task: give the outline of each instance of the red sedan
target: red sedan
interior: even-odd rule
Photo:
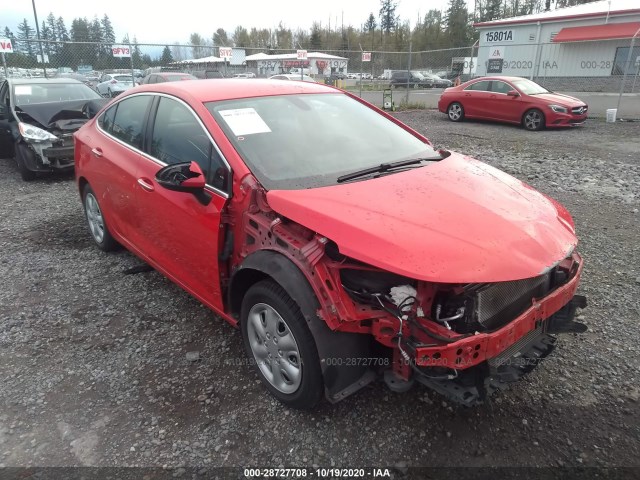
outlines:
[[[136,87],[119,96],[75,134],[76,178],[91,235],[97,247],[105,251],[123,246],[201,301],[221,318],[240,329],[249,361],[270,393],[289,406],[311,408],[323,395],[331,402],[339,401],[381,376],[393,391],[404,391],[417,381],[465,405],[475,405],[525,374],[554,348],[555,333],[583,331],[586,327],[573,321],[576,308],[585,306],[585,299],[576,293],[582,269],[572,218],[564,207],[516,179],[465,155],[434,148],[429,140],[391,116],[351,94],[316,83],[269,80],[204,80],[196,82],[173,82]]]
[[[583,124],[587,117],[588,106],[579,99],[565,95],[551,92],[533,81],[519,77],[500,77],[476,78],[461,85],[444,90],[438,102],[439,111],[447,114],[451,121],[458,122],[466,118],[486,119],[522,125],[529,130],[539,130],[545,127],[568,127]]]

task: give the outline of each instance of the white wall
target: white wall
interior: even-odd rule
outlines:
[[[480,39],[479,43],[477,76],[486,75],[487,61],[496,50],[501,50],[504,60],[502,74],[527,77],[531,76],[562,77],[606,77],[611,76],[617,47],[630,46],[630,40],[619,40],[555,43],[551,42],[552,34],[558,33],[562,28],[604,24],[604,18],[598,19],[574,20],[541,24],[540,28],[535,24],[522,24],[507,26],[479,28]],[[640,15],[630,16],[610,17],[608,24],[636,21],[640,21]]]

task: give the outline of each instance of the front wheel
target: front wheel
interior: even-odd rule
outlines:
[[[447,113],[450,120],[454,122],[460,122],[464,117],[464,109],[462,105],[457,102],[453,102],[455,103],[450,104],[447,110]]]
[[[323,392],[323,381],[317,349],[312,335],[307,326],[300,308],[280,285],[271,280],[264,280],[252,286],[244,296],[241,309],[241,330],[247,354],[254,364],[261,380],[270,393],[283,403],[291,407],[301,409],[310,409],[318,403]],[[316,312],[307,312],[314,316]]]
[[[23,181],[32,181],[36,178],[37,174],[33,171],[28,168],[27,165],[28,164],[27,157],[35,157],[35,153],[31,149],[25,145],[18,143],[15,147],[15,159],[17,167]],[[31,158],[32,162],[30,163],[35,163],[35,159]]]
[[[525,129],[532,131],[536,131],[540,130],[544,127],[545,123],[545,119],[544,115],[540,110],[536,109],[532,109],[527,111],[523,117],[522,123]]]

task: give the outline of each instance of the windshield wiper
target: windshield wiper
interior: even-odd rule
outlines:
[[[357,178],[376,173],[382,173],[389,172],[402,167],[419,164],[424,161],[438,161],[444,158],[441,154],[436,157],[431,157],[417,158],[381,164],[380,165],[360,170],[338,177],[336,182],[340,183]]]

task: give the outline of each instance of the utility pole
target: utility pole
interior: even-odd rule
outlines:
[[[39,46],[41,58],[43,66],[43,70],[45,78],[48,78],[47,74],[47,70],[46,68],[44,52],[41,39],[40,36],[40,32],[37,15],[35,3],[35,0],[32,0],[32,4],[33,8],[36,30]]]

